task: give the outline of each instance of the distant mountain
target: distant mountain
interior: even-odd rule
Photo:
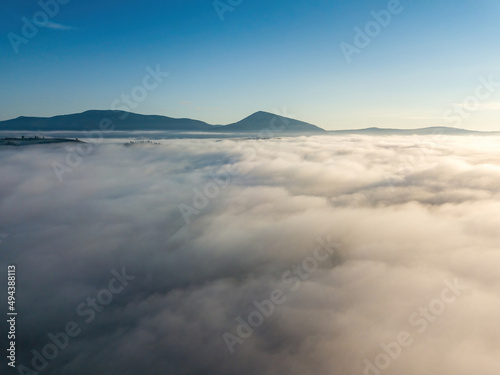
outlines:
[[[0,130],[21,131],[78,131],[99,129],[99,125],[102,120],[107,119],[111,121],[116,130],[127,131],[163,131],[208,132],[212,131],[236,133],[258,133],[264,130],[271,130],[272,134],[281,133],[309,133],[324,132],[326,131],[314,125],[265,112],[257,112],[238,122],[224,126],[218,125],[211,125],[201,121],[190,119],[180,119],[154,115],[142,115],[128,112],[105,110],[91,110],[82,113],[49,117],[19,117],[15,119],[0,122]]]
[[[322,133],[326,132],[324,129],[308,123],[273,114],[267,112],[259,111],[235,123],[219,127],[216,131],[225,132],[260,133],[259,132],[277,135],[281,133]]]
[[[66,115],[62,115],[48,118],[44,117],[26,117],[22,116],[12,120],[0,121],[0,130],[4,130],[19,131],[23,130],[30,131],[72,131],[95,130],[99,129],[99,125],[102,120],[111,121],[116,130],[128,131],[141,130],[159,130],[190,131],[208,131],[217,127],[198,120],[170,118],[171,117],[152,115],[142,115],[128,112],[105,110],[92,110],[81,113]]]
[[[22,116],[15,119],[0,121],[0,130],[15,131],[71,131],[98,130],[101,121],[105,120],[111,123],[116,131],[164,131],[187,132],[200,132],[211,133],[215,137],[215,132],[236,134],[241,133],[249,133],[274,136],[293,134],[310,134],[343,135],[351,134],[366,135],[430,135],[434,134],[457,135],[500,135],[500,132],[484,132],[445,127],[434,127],[415,129],[388,129],[375,127],[363,129],[327,131],[317,126],[304,122],[262,111],[257,112],[237,122],[227,125],[211,125],[202,121],[184,118],[174,118],[156,115],[144,115],[121,111],[101,110],[91,110],[82,113],[49,117],[26,117]]]
[[[449,127],[431,127],[415,129],[393,129],[372,127],[372,128],[348,130],[335,130],[327,132],[330,134],[344,135],[348,134],[371,135],[431,135],[435,134],[452,135],[480,135],[497,134],[500,132],[492,132],[474,131],[468,130]]]

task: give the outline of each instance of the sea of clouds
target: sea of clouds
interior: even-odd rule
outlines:
[[[22,373],[71,374],[154,374],[199,375],[218,374],[443,375],[498,374],[500,363],[500,240],[500,137],[421,136],[391,137],[347,136],[316,136],[260,140],[242,139],[179,139],[127,146],[116,142],[97,145],[59,180],[54,171],[54,162],[63,163],[69,151],[61,145],[0,148],[0,270],[15,263],[17,271],[17,371],[10,368],[8,373]],[[6,294],[1,295],[2,306],[7,306]]]

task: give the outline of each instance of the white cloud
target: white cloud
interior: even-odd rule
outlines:
[[[0,228],[10,236],[2,243],[0,266],[5,269],[7,262],[17,263],[22,284],[18,292],[19,309],[24,314],[17,327],[21,333],[18,343],[20,363],[29,364],[32,348],[39,350],[47,341],[47,333],[59,331],[68,320],[79,320],[74,307],[100,289],[109,278],[109,270],[124,267],[137,278],[46,369],[52,374],[138,373],[147,367],[158,373],[193,374],[363,374],[365,358],[371,361],[381,352],[380,342],[393,342],[402,330],[412,333],[413,342],[382,374],[397,375],[494,373],[498,367],[500,327],[495,323],[500,309],[499,239],[500,213],[500,160],[497,137],[440,137],[437,145],[425,137],[316,136],[255,141],[233,140],[165,140],[162,145],[100,145],[60,184],[49,165],[66,156],[66,150],[59,146],[0,149],[2,176],[0,180]],[[283,288],[287,299],[231,356],[221,334],[235,331],[238,316],[245,318],[254,310],[252,301],[266,299],[274,288]],[[329,236],[341,244],[335,261],[323,263],[297,291],[287,290],[281,279],[283,272],[301,263],[316,245],[316,238]],[[239,171],[187,227],[177,205],[192,202],[193,190],[203,186],[228,165]],[[456,279],[469,288],[420,334],[407,319],[439,297],[446,281]],[[422,152],[425,143],[433,147]]]
[[[43,27],[55,30],[78,30],[75,27],[61,24],[60,23],[48,22],[47,24],[43,25]]]

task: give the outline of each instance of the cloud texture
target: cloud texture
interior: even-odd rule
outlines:
[[[11,262],[17,265],[18,363],[32,369],[33,350],[40,352],[49,341],[48,334],[63,331],[66,323],[74,320],[82,330],[40,373],[61,374],[270,374],[372,374],[440,375],[497,374],[499,369],[500,257],[498,229],[500,225],[500,139],[495,137],[341,137],[320,136],[261,140],[168,140],[159,145],[139,144],[128,147],[115,143],[98,145],[60,184],[50,165],[65,158],[67,151],[58,145],[0,149],[0,232],[8,234],[0,245],[0,267],[4,271]],[[254,301],[269,300],[273,290],[282,290],[284,301],[230,352],[223,336],[226,332],[238,338],[238,327],[256,309]],[[76,312],[79,305],[96,296],[123,267],[135,278],[88,322]],[[318,247],[318,238],[339,244],[332,255],[305,274],[303,280],[294,273]],[[381,372],[375,364],[384,364],[384,347],[395,341],[405,331],[412,341]],[[438,303],[443,290],[456,283],[461,287],[452,302]],[[188,225],[178,206],[192,207]],[[204,196],[207,184],[211,184],[210,197]],[[204,195],[195,207],[197,191]]]

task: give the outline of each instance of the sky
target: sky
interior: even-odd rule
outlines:
[[[434,1],[368,1],[290,0],[284,1],[240,0],[96,1],[61,1],[55,10],[53,0],[39,1],[0,1],[0,120],[23,116],[49,116],[80,112],[91,109],[123,109],[123,95],[135,94],[137,100],[129,101],[126,108],[136,113],[195,118],[213,124],[229,124],[260,110],[289,116],[329,129],[344,129],[373,127],[414,128],[430,126],[451,126],[475,130],[500,130],[500,82],[500,50],[498,46],[500,31],[500,4],[494,0]],[[163,72],[158,81],[151,81],[150,70]],[[363,42],[355,30],[370,34]],[[374,14],[382,14],[376,22]]]

